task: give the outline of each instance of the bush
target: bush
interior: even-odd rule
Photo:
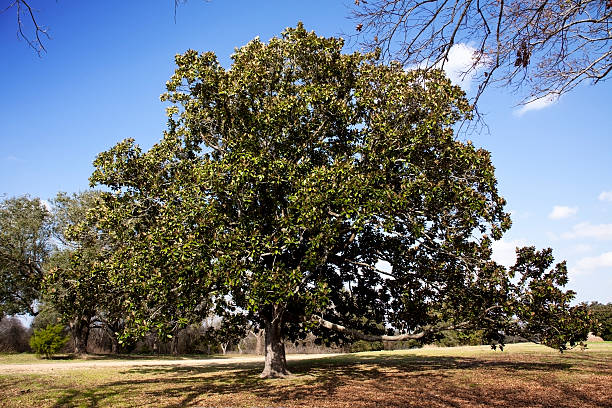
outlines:
[[[358,352],[377,351],[383,350],[384,346],[382,342],[378,341],[374,342],[370,342],[362,340],[360,340],[351,344],[350,348],[350,352],[354,353]]]
[[[434,343],[435,345],[443,347],[452,347],[470,345],[478,345],[485,344],[483,338],[483,334],[484,334],[482,330],[466,331],[447,330],[441,332],[439,337]]]
[[[39,355],[43,355],[47,358],[49,358],[54,354],[61,350],[64,345],[69,341],[69,337],[63,333],[64,329],[62,325],[49,325],[45,328],[36,330],[30,339],[30,345],[33,351]]]

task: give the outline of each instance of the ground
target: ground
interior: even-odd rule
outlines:
[[[258,377],[263,365],[262,357],[245,357],[207,360],[179,359],[153,359],[39,361],[28,355],[0,356],[0,407],[125,406],[178,407],[184,406],[213,407],[442,407],[612,407],[612,342],[590,344],[586,350],[577,349],[564,353],[531,344],[511,345],[504,352],[494,351],[484,346],[452,348],[428,348],[415,350],[320,356],[306,360],[301,356],[291,356],[289,363],[293,376],[280,380],[265,380]]]

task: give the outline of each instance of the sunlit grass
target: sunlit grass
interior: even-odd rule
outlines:
[[[246,362],[233,358],[213,366],[199,365],[162,365],[141,367],[109,367],[90,369],[75,368],[68,370],[55,369],[44,373],[4,373],[2,364],[37,364],[43,361],[31,355],[0,355],[0,406],[15,407],[41,407],[84,406],[91,407],[124,406],[178,407],[182,406],[229,407],[305,407],[309,406],[336,407],[428,406],[445,407],[501,406],[506,407],[569,407],[612,406],[612,343],[590,343],[586,350],[576,349],[563,353],[535,344],[509,344],[503,353],[486,346],[447,348],[430,348],[337,355],[313,360],[288,361],[292,376],[281,380],[263,380],[258,377],[263,363]],[[77,360],[51,362],[68,365]]]

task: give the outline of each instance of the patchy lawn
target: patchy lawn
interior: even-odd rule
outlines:
[[[231,359],[212,365],[164,365],[62,370],[52,369],[45,373],[7,373],[0,362],[0,407],[127,406],[176,407],[186,406],[215,407],[488,407],[612,407],[612,343],[591,343],[586,351],[575,350],[561,354],[553,350],[531,344],[511,345],[504,352],[492,351],[486,347],[430,348],[404,351],[363,353],[310,360],[295,360],[288,363],[293,376],[280,380],[263,380],[258,377],[263,363],[242,362]]]

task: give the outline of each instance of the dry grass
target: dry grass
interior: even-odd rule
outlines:
[[[0,407],[124,406],[179,407],[184,406],[217,407],[488,407],[612,407],[612,343],[591,344],[586,351],[576,350],[562,354],[536,345],[511,345],[504,353],[481,347],[440,348],[392,352],[362,353],[315,360],[290,362],[290,368],[294,375],[283,380],[262,380],[257,377],[262,368],[261,363],[234,364],[229,359],[227,364],[212,366],[164,366],[51,371],[47,374],[0,374]]]

